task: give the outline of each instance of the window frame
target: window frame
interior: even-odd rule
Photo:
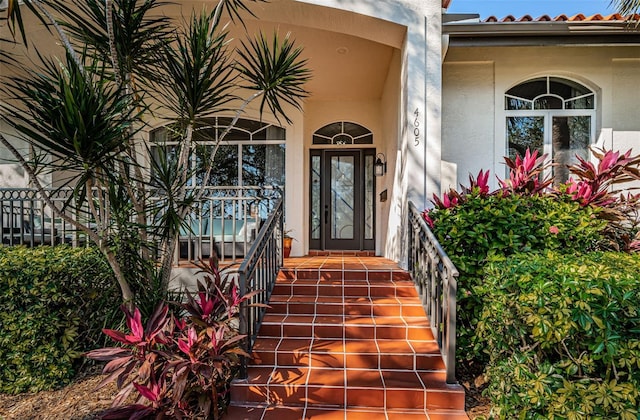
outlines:
[[[596,91],[580,82],[564,77],[547,75],[546,80],[547,92],[537,96],[530,100],[525,98],[518,97],[507,93],[515,87],[540,79],[542,77],[532,78],[524,81],[512,86],[504,92],[502,97],[504,117],[503,120],[504,128],[503,132],[504,136],[504,141],[503,156],[509,156],[509,150],[508,119],[512,117],[543,117],[543,154],[547,155],[546,163],[551,163],[553,156],[553,133],[552,126],[554,117],[590,117],[589,147],[596,143],[596,132],[597,110],[598,97]],[[556,93],[550,91],[550,84],[552,78],[556,82],[566,81],[573,84],[577,84],[590,92],[588,93],[579,95],[569,99],[565,99]],[[562,99],[563,103],[563,109],[535,109],[535,100],[545,96],[553,96]],[[593,95],[593,108],[571,109],[566,108],[566,103],[592,95]],[[507,98],[521,99],[531,101],[532,107],[527,109],[507,109]],[[544,175],[549,176],[553,175],[551,166]],[[507,177],[509,169],[505,167]],[[589,156],[591,155],[588,149]]]
[[[283,164],[286,162],[286,128],[277,125],[247,118],[242,118],[238,121],[246,121],[253,123],[265,124],[264,127],[252,132],[236,124],[231,130],[241,131],[247,134],[247,138],[240,140],[220,140],[219,146],[237,146],[237,185],[225,185],[222,187],[261,187],[256,185],[245,185],[243,177],[243,152],[244,146],[250,145],[255,146],[280,145],[284,145],[284,151]],[[203,146],[216,146],[217,129],[226,126],[219,123],[219,119],[231,119],[232,117],[222,115],[218,116],[210,117],[215,122],[205,127],[199,128],[194,131],[198,131],[207,129],[214,130],[214,140],[194,141],[190,144],[189,165],[193,172],[188,181],[188,185],[192,187],[204,188],[209,187],[215,187],[218,185],[198,184],[197,173],[195,170],[196,158],[196,148]],[[275,127],[281,129],[283,134],[281,139],[268,140],[256,139],[253,138],[255,134],[268,129],[268,127]],[[179,141],[161,141],[161,145],[153,138],[155,133],[159,133],[163,130],[167,130],[166,126],[162,126],[151,130],[149,135],[151,148],[160,147],[175,146],[179,145]],[[283,167],[283,188],[285,180],[285,168]]]

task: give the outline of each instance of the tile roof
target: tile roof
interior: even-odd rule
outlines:
[[[482,21],[487,23],[498,22],[504,23],[513,22],[580,22],[601,21],[612,22],[635,21],[640,20],[640,14],[636,14],[626,16],[616,13],[614,14],[605,15],[597,14],[586,16],[583,14],[577,14],[572,16],[568,16],[564,14],[559,15],[555,17],[551,17],[548,15],[543,15],[534,19],[531,15],[525,15],[519,18],[509,15],[500,19],[495,16],[490,16]]]

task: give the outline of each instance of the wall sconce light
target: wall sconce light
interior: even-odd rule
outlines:
[[[383,153],[379,153],[376,155],[376,159],[374,165],[374,172],[375,176],[383,176],[387,171],[387,163],[385,155]]]

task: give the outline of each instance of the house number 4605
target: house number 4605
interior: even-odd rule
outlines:
[[[419,118],[420,114],[419,109],[417,107],[413,114],[415,117],[413,124],[414,128],[413,133],[415,137],[415,146],[418,146],[420,143],[420,130],[419,126],[420,126]]]

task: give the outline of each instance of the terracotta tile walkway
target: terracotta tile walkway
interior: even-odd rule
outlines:
[[[353,419],[380,420],[403,419],[467,419],[464,409],[464,391],[459,385],[446,385],[443,361],[413,284],[408,274],[391,261],[381,258],[364,256],[327,255],[287,259],[281,271],[254,348],[254,360],[247,380],[235,382],[232,389],[232,405],[227,418],[252,420]]]

